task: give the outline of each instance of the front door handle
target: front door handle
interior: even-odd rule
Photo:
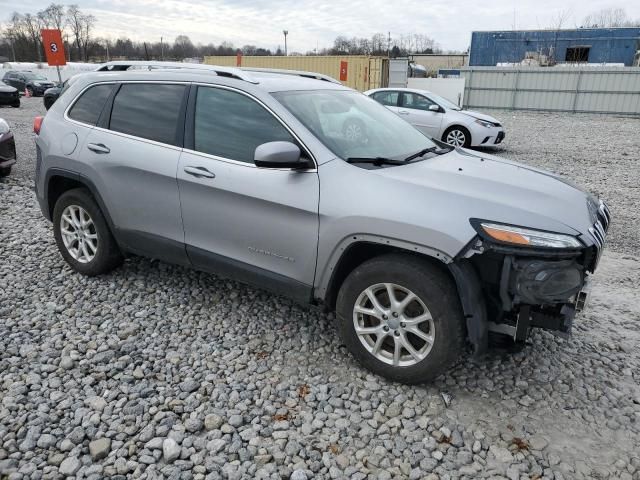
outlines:
[[[398,111],[399,114],[404,115],[409,115],[407,114],[411,113],[405,110],[402,110]]]
[[[185,166],[183,170],[188,174],[194,176],[198,178],[215,178],[215,174],[204,167],[198,166]]]
[[[102,154],[106,154],[110,153],[110,149],[106,146],[105,145],[100,143],[98,144],[93,143],[89,143],[87,146],[88,149],[96,153]]]

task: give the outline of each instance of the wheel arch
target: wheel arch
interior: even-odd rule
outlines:
[[[342,284],[351,271],[366,261],[378,256],[390,253],[398,253],[415,256],[425,260],[443,271],[455,281],[454,277],[446,266],[453,260],[450,256],[443,252],[433,248],[404,241],[375,235],[361,234],[355,234],[347,237],[340,242],[331,255],[329,261],[323,271],[315,290],[315,298],[323,303],[328,310],[334,311],[338,292]]]
[[[445,142],[446,144],[446,136],[449,132],[450,130],[455,129],[459,129],[464,130],[469,137],[471,144],[473,141],[473,136],[469,127],[459,122],[454,122],[446,126],[447,127],[443,129],[442,137],[441,135],[441,141]]]
[[[56,203],[62,194],[72,189],[79,188],[84,188],[88,190],[97,203],[107,222],[109,228],[112,233],[116,230],[108,210],[95,184],[87,177],[75,172],[67,170],[55,168],[51,168],[47,172],[45,180],[45,189],[44,196],[46,204],[46,211],[49,220],[52,220],[53,212]]]

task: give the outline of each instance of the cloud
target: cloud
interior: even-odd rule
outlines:
[[[279,0],[198,0],[191,2],[180,0],[77,0],[80,8],[97,16],[96,34],[110,38],[129,37],[136,40],[159,41],[161,36],[170,43],[177,35],[186,34],[196,43],[220,43],[227,40],[238,46],[252,44],[273,49],[284,44],[282,30],[287,28],[289,51],[301,52],[331,46],[336,35],[370,37],[376,33],[391,33],[392,38],[413,33],[425,34],[433,38],[445,49],[463,50],[468,47],[472,30],[511,29],[514,25],[518,28],[544,28],[550,26],[560,12],[569,11],[570,15],[564,26],[570,28],[578,25],[587,13],[604,8],[625,8],[631,18],[640,18],[640,2],[604,5],[598,0],[565,0],[561,5],[555,0],[486,0],[482,2],[467,0],[394,0],[353,0],[347,1]],[[43,1],[25,0],[18,5],[12,0],[0,0],[0,9],[7,20],[13,10],[36,12],[46,6]]]

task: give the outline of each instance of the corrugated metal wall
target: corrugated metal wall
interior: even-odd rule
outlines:
[[[633,66],[635,52],[640,48],[640,27],[630,28],[584,28],[568,30],[525,30],[472,32],[469,62],[469,66],[494,66],[500,63],[517,63],[523,60],[526,52],[537,52],[549,56],[557,62],[571,61],[567,57],[567,48],[581,46],[589,48],[588,63],[621,63],[627,66]]]
[[[468,108],[490,108],[599,113],[640,114],[640,68],[619,68],[611,69],[589,68],[522,68],[474,67],[461,69],[461,74],[466,80],[464,105]]]
[[[388,59],[381,57],[357,56],[241,56],[241,67],[274,68],[278,69],[301,70],[325,74],[340,80],[341,62],[347,62],[347,79],[341,82],[348,87],[363,91],[384,86],[386,81]],[[203,58],[205,64],[225,66],[237,66],[237,56],[207,56]]]

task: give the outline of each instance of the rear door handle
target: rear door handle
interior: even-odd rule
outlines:
[[[87,147],[88,149],[96,153],[102,154],[106,154],[110,153],[110,149],[106,146],[103,144],[88,143]]]
[[[215,178],[215,174],[204,167],[198,166],[185,166],[183,170],[188,174],[200,178]]]

